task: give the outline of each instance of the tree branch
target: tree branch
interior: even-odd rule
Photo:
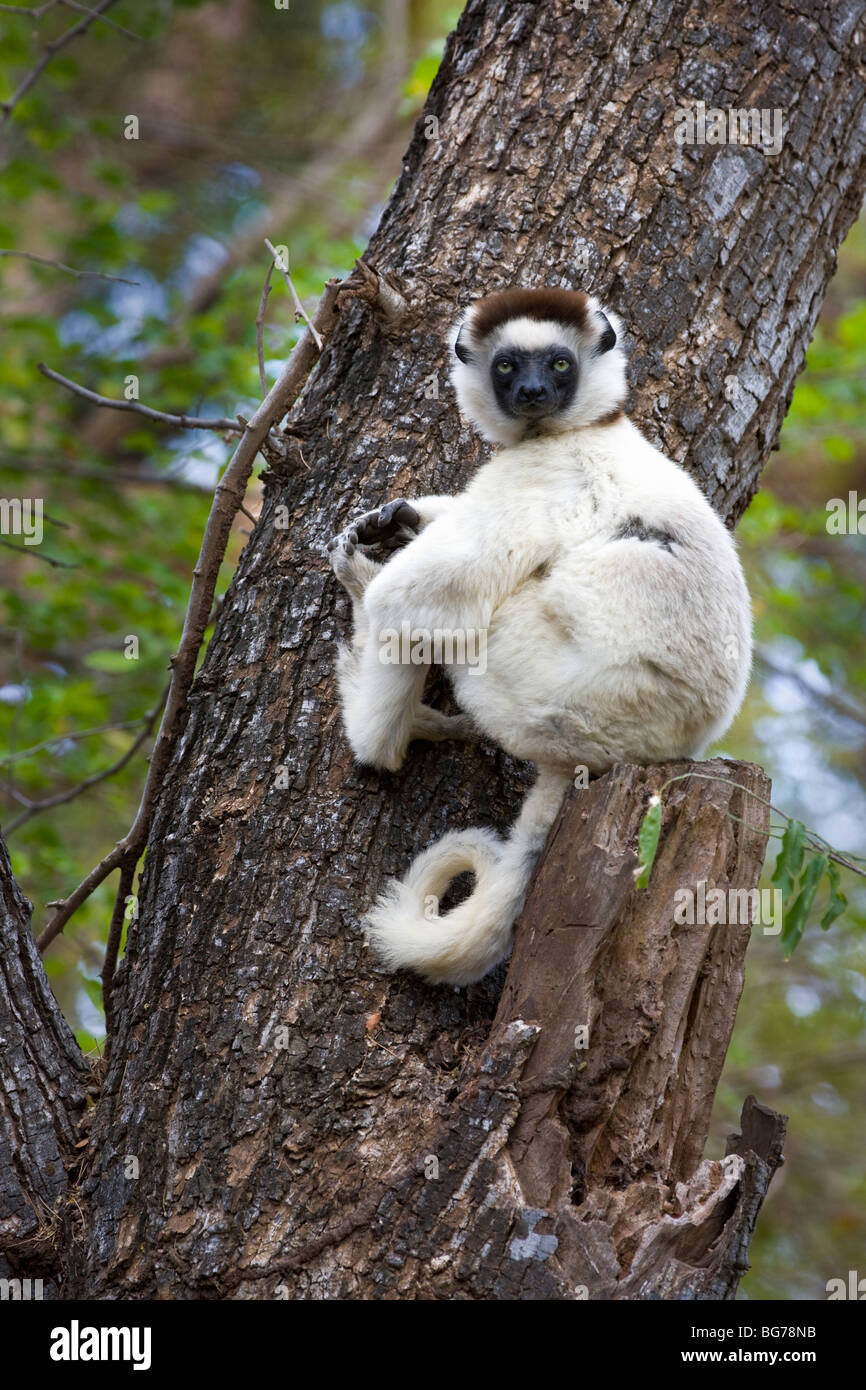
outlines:
[[[114,467],[103,468],[91,467],[70,462],[58,462],[34,456],[6,456],[0,462],[4,467],[22,472],[42,473],[64,477],[92,479],[110,486],[121,484],[149,486],[166,486],[201,494],[208,489],[173,472],[159,473]]]
[[[131,893],[138,856],[132,851],[126,861],[122,864],[119,882],[110,924],[101,974],[106,1033],[106,1056],[110,1052],[114,1023],[112,995],[115,972],[125,916],[127,898]]]
[[[241,428],[236,421],[226,417],[214,418],[176,415],[156,410],[137,401],[122,401],[99,395],[67,378],[40,362],[36,366],[43,375],[68,389],[73,393],[94,404],[119,410],[130,411],[160,422],[186,429],[202,429],[223,432],[241,433]]]
[[[110,766],[90,776],[66,791],[39,801],[32,801],[13,787],[4,784],[4,790],[27,809],[6,827],[6,838],[42,811],[72,801],[95,785],[108,779],[129,763],[141,746],[146,742],[165,703],[168,692],[167,685],[158,703],[144,718],[144,727],[124,754]]]
[[[75,38],[86,32],[94,21],[102,17],[105,12],[116,4],[118,0],[103,0],[94,10],[87,11],[81,19],[57,39],[49,42],[44,45],[42,58],[25,77],[11,97],[0,103],[0,129],[6,123],[15,108],[23,97],[32,87],[55,56]]]
[[[0,257],[17,257],[58,269],[77,278],[98,278],[113,282],[137,286],[140,282],[102,272],[87,270],[80,270],[69,266],[62,262],[30,252],[5,248],[0,250]]]
[[[264,364],[263,335],[264,319],[267,301],[271,288],[271,278],[275,263],[275,258],[272,258],[264,283],[258,312],[255,323],[256,329],[257,354],[261,388],[263,398],[267,393],[267,387]]]
[[[303,320],[314,337],[317,348],[321,352],[322,342],[303,307],[292,280],[287,267],[269,239],[265,237],[265,244],[273,258],[273,263],[282,273],[287,285],[294,304],[296,317]]]
[[[0,545],[21,554],[28,555],[50,565],[51,567],[71,569],[80,567],[78,562],[60,560],[45,553],[35,546],[19,545],[5,539],[0,538]]]
[[[769,671],[792,682],[815,703],[823,704],[845,718],[866,727],[866,709],[832,686],[824,691],[811,682],[793,665],[783,662],[766,644],[756,648],[756,659]]]
[[[146,843],[156,799],[176,741],[180,720],[194,676],[196,663],[213,600],[217,579],[234,517],[243,499],[258,449],[272,428],[279,424],[297,396],[320,354],[312,333],[322,342],[335,327],[335,304],[339,282],[328,281],[313,317],[314,328],[308,329],[293,350],[275,384],[247,424],[216,491],[206,525],[177,655],[172,662],[172,674],[167,701],[136,818],[129,832],[58,907],[37,940],[42,951],[60,934],[69,918],[111,872],[125,864],[133,854],[136,859]]]

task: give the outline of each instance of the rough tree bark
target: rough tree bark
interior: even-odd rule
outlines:
[[[385,323],[357,304],[348,308],[296,412],[309,472],[272,471],[262,516],[241,561],[198,681],[154,827],[117,997],[118,1031],[97,1112],[81,1200],[86,1217],[84,1272],[70,1259],[65,1291],[89,1297],[581,1297],[731,1297],[756,1213],[780,1151],[777,1121],[751,1103],[726,1161],[701,1163],[709,1112],[740,992],[747,930],[673,927],[671,888],[700,880],[749,888],[756,882],[767,827],[761,802],[730,786],[692,779],[669,788],[663,839],[649,892],[633,889],[635,829],[650,792],[676,769],[619,768],[566,804],[533,885],[504,994],[505,969],[459,993],[380,973],[364,949],[358,922],[384,877],[449,827],[511,822],[528,776],[493,749],[415,746],[400,776],[378,776],[352,767],[336,712],[332,645],[348,619],[320,552],[326,537],[357,509],[400,494],[456,490],[480,459],[480,446],[460,425],[445,381],[443,335],[459,305],[500,285],[558,283],[599,287],[630,325],[636,421],[693,474],[730,525],[745,509],[779,430],[842,239],[861,202],[866,174],[862,53],[865,0],[778,6],[723,0],[711,11],[689,0],[593,5],[585,16],[568,1],[470,0],[446,54],[393,196],[367,253],[373,267],[398,277],[410,307],[400,322]],[[676,100],[783,110],[788,134],[778,157],[744,146],[678,148],[672,131]],[[718,764],[718,773],[765,796],[766,778],[748,765]],[[575,1047],[575,1025],[589,1025],[589,1048]]]
[[[71,1176],[81,1161],[79,1128],[93,1076],[51,991],[30,928],[31,904],[23,897],[13,878],[5,843],[0,836],[0,1278],[42,1279],[46,1296],[57,1293],[57,1241],[62,1231],[70,1238],[71,1226],[66,1200]]]

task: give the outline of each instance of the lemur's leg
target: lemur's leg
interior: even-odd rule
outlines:
[[[379,645],[370,643],[369,619],[362,600],[368,584],[383,568],[360,549],[360,545],[383,544],[391,550],[412,540],[414,531],[441,512],[451,499],[434,497],[422,500],[422,513],[401,498],[364,515],[328,543],[328,558],[336,576],[353,600],[353,639],[350,647],[341,646],[338,662],[338,677],[344,721],[351,746],[359,761],[392,770],[399,769],[410,741],[419,738],[435,741],[477,738],[477,731],[466,715],[448,716],[421,703],[427,666],[382,661]]]

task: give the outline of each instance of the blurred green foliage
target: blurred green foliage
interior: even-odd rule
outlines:
[[[725,742],[725,752],[761,763],[772,776],[774,803],[825,837],[838,849],[866,855],[866,652],[863,640],[866,605],[866,534],[831,534],[826,527],[832,498],[866,497],[866,224],[861,218],[846,241],[775,456],[738,531],[755,611],[759,659],[745,709]],[[828,899],[818,900],[795,954],[783,960],[778,939],[755,930],[747,961],[746,985],[716,1105],[711,1156],[722,1153],[724,1136],[737,1128],[742,1099],[749,1093],[790,1116],[785,1165],[776,1176],[759,1220],[740,1297],[822,1299],[829,1279],[866,1271],[866,1181],[861,1155],[866,1093],[866,898],[863,880],[843,871],[840,880],[849,904],[825,934],[819,924]],[[769,888],[779,839],[771,842],[763,885]]]
[[[268,260],[263,246],[225,273],[223,258],[261,210],[294,194],[294,210],[273,240],[289,244],[292,276],[304,301],[314,300],[325,277],[347,272],[371,230],[458,12],[439,2],[412,6],[410,74],[396,93],[393,141],[320,180],[318,161],[379,96],[384,35],[378,14],[353,5],[293,0],[290,8],[160,0],[143,7],[126,0],[110,12],[137,40],[100,22],[56,58],[0,131],[0,245],[138,283],[83,278],[15,257],[0,258],[0,495],[45,498],[46,534],[42,547],[3,548],[0,590],[0,802],[16,873],[42,925],[48,901],[68,893],[132,822],[144,773],[143,754],[77,799],[16,824],[31,801],[71,789],[122,757],[159,699],[177,641],[211,492],[230,447],[217,433],[183,434],[138,419],[117,433],[114,413],[96,410],[37,374],[39,360],[104,395],[122,397],[127,377],[137,375],[141,400],[167,411],[227,416],[250,411],[260,395],[254,323]],[[828,534],[827,505],[831,498],[866,497],[866,227],[860,222],[847,242],[773,463],[739,530],[762,654],[747,702],[722,751],[762,763],[773,776],[775,803],[842,849],[866,854],[866,721],[856,717],[866,684],[863,626],[866,556],[864,536]],[[791,1115],[788,1159],[762,1212],[741,1297],[823,1298],[826,1280],[864,1266],[866,1177],[859,1156],[866,1099],[866,899],[860,881],[842,872],[849,907],[825,934],[819,898],[794,956],[785,961],[777,937],[754,933],[746,987],[716,1107],[710,1154],[719,1154],[748,1091]],[[92,897],[47,956],[48,975],[84,1047],[96,1047],[102,1031],[98,976],[115,887],[110,881]],[[24,17],[1,13],[0,100],[9,97],[35,59],[34,25]],[[263,340],[269,383],[298,335],[283,286],[275,275]],[[43,41],[68,28],[71,11],[52,11],[38,28]],[[205,305],[189,312],[189,294],[210,273],[217,286]],[[220,583],[226,585],[245,536],[241,517]],[[139,140],[123,138],[128,114],[140,116]],[[124,655],[131,634],[139,640],[136,660]]]

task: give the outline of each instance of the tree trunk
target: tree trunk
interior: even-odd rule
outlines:
[[[44,1295],[57,1294],[58,1245],[63,1227],[69,1254],[73,1244],[64,1201],[70,1186],[68,1170],[75,1170],[82,1154],[75,1151],[91,1072],[52,994],[30,928],[31,904],[24,898],[13,878],[5,843],[0,836],[0,1278],[31,1282],[17,1291],[35,1297],[35,1280],[42,1280]]]
[[[436,988],[379,970],[364,947],[358,922],[383,881],[448,828],[511,823],[529,775],[492,748],[416,745],[399,776],[354,768],[340,727],[333,679],[334,643],[348,619],[320,549],[354,512],[390,497],[459,489],[482,456],[479,442],[460,426],[446,381],[444,335],[460,305],[501,285],[558,283],[600,289],[631,329],[635,421],[690,472],[731,525],[746,507],[779,430],[841,241],[861,203],[866,175],[862,49],[865,3],[766,8],[744,0],[619,5],[469,0],[366,258],[400,285],[409,306],[397,322],[350,305],[295,413],[308,472],[274,464],[261,518],[242,558],[189,703],[185,729],[157,812],[117,996],[118,1029],[94,1129],[84,1200],[88,1269],[66,1286],[84,1297],[731,1297],[756,1213],[779,1154],[779,1125],[752,1104],[728,1160],[701,1162],[709,1113],[741,986],[747,927],[674,928],[670,887],[700,881],[748,889],[756,883],[767,829],[761,802],[720,783],[690,779],[667,790],[664,834],[649,890],[633,888],[634,833],[648,796],[673,770],[620,768],[568,801],[534,882],[504,994],[505,967],[466,991]],[[673,129],[676,101],[783,110],[787,132],[780,155],[744,147],[677,146]],[[720,762],[716,772],[766,797],[767,781],[757,768]],[[574,1025],[589,1025],[584,1063]]]

